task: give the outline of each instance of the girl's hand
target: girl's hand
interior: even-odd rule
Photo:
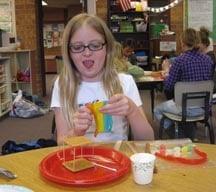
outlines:
[[[87,130],[92,124],[93,116],[91,112],[87,107],[83,106],[81,106],[75,113],[73,117],[73,125],[74,131],[76,136],[80,136],[84,135]]]
[[[100,112],[104,113],[105,114],[109,114],[119,116],[127,116],[131,114],[135,108],[134,106],[136,106],[132,101],[132,100],[128,98],[128,97],[123,94],[117,94],[113,96],[108,100],[107,104],[100,108]]]

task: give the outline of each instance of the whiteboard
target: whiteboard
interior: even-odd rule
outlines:
[[[207,27],[210,31],[213,31],[213,0],[188,0],[188,27],[193,28],[197,30],[199,30],[200,27],[203,26]]]

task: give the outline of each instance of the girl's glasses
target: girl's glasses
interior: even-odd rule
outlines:
[[[80,53],[84,51],[85,49],[86,48],[87,48],[91,51],[97,51],[101,50],[106,43],[98,42],[94,42],[90,43],[88,45],[78,44],[71,44],[70,43],[69,48],[72,53]]]

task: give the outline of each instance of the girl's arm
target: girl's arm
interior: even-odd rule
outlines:
[[[83,106],[79,108],[71,118],[73,118],[73,123],[72,127],[69,127],[68,124],[67,124],[62,111],[60,108],[55,108],[54,113],[55,111],[55,117],[57,133],[57,141],[58,145],[62,145],[64,143],[64,139],[70,137],[81,136],[85,135],[86,130],[92,125],[92,123],[93,117],[91,112],[87,107]]]

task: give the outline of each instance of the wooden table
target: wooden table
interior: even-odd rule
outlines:
[[[175,164],[174,168],[170,168],[169,164],[169,162],[157,158],[156,162],[158,167],[158,173],[154,174],[152,183],[147,185],[138,185],[134,183],[131,172],[130,172],[120,179],[110,183],[98,186],[83,188],[85,187],[74,187],[66,186],[52,182],[43,178],[40,174],[39,169],[39,164],[43,158],[52,152],[62,149],[62,147],[53,147],[35,150],[8,155],[0,156],[0,166],[10,170],[17,174],[17,178],[13,180],[8,180],[4,177],[0,175],[0,184],[19,185],[29,188],[37,192],[49,192],[72,191],[87,191],[120,192],[127,192],[131,191],[140,192],[180,192],[184,191],[191,192],[215,192],[216,188],[215,177],[216,179],[216,146],[208,144],[196,144],[198,148],[208,154],[208,162],[204,164],[193,166],[191,165]],[[123,142],[119,150],[129,156],[133,154],[133,150],[143,153],[146,142],[142,141],[134,141],[132,142]],[[100,145],[113,148],[116,143],[98,143]],[[153,141],[149,144],[159,145],[157,144],[161,142],[167,142],[167,140],[162,141]],[[177,140],[168,140],[169,141],[179,141]],[[166,166],[168,170],[165,170]]]
[[[156,78],[149,75],[143,75],[145,76],[135,79],[137,86],[139,90],[148,90],[150,91],[151,101],[151,106],[152,116],[152,120],[154,117],[154,106],[155,94],[155,90],[158,89],[158,86],[163,87],[163,80],[165,80],[159,77]]]

